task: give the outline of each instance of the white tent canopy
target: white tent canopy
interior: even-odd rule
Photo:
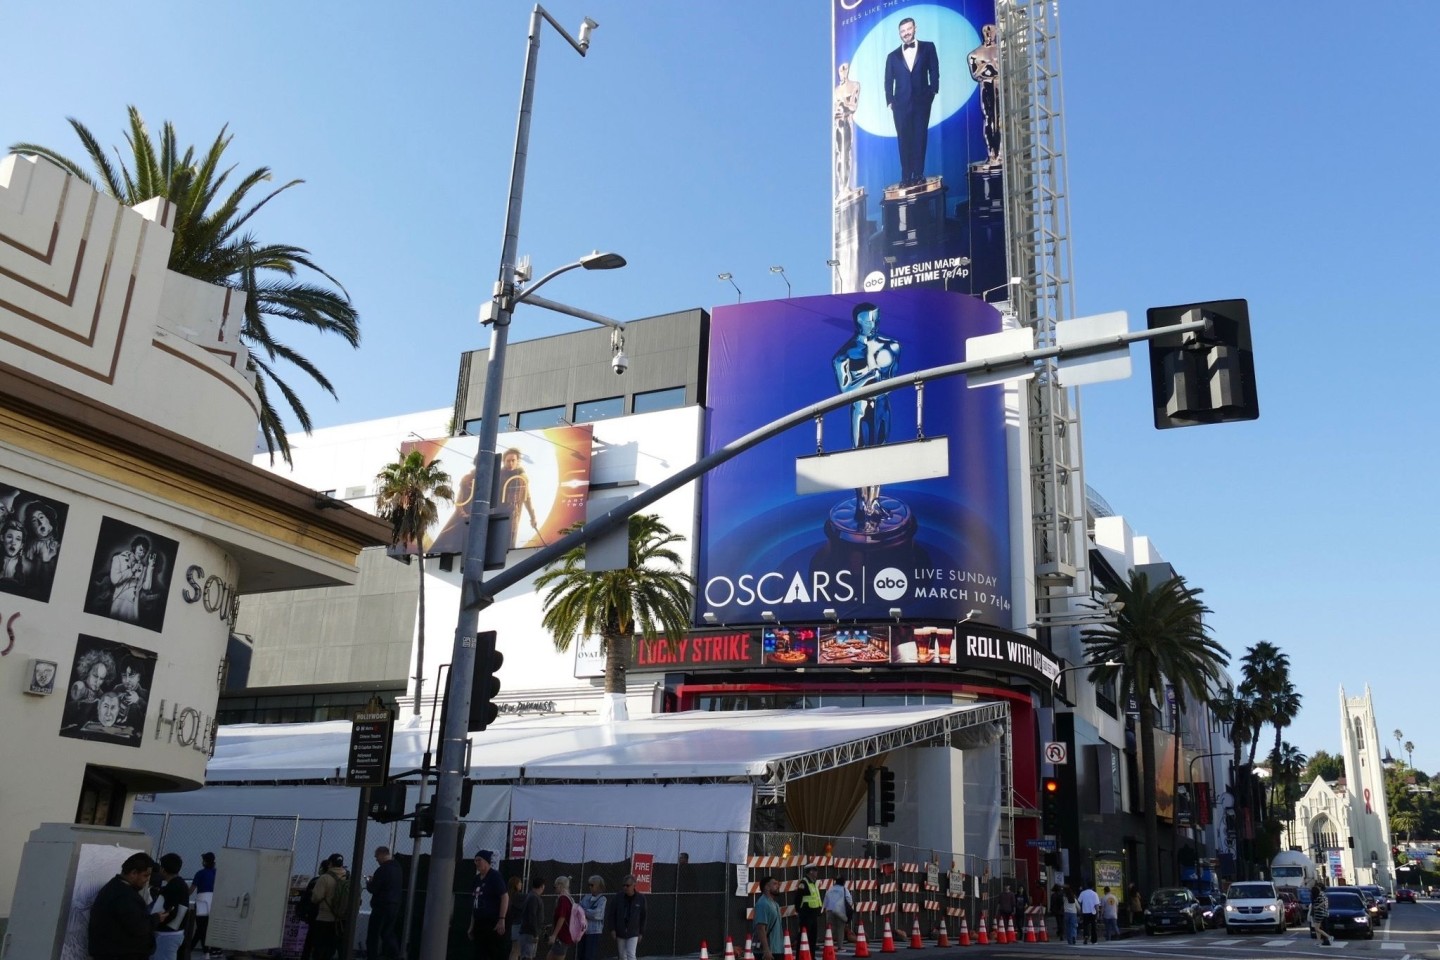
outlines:
[[[484,732],[471,734],[470,780],[505,782],[743,782],[761,786],[778,784],[971,727],[1004,722],[1009,706],[996,701],[967,704],[717,712],[694,711],[607,722],[569,717],[504,717]],[[345,775],[351,725],[345,721],[302,724],[228,726],[221,728],[206,778],[209,784],[324,782]],[[429,726],[424,717],[396,722],[390,770],[394,775],[419,768]]]

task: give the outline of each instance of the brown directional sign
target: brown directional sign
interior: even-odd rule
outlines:
[[[386,785],[389,769],[394,716],[388,711],[372,711],[357,714],[353,720],[346,777],[347,785],[359,787],[377,787]]]

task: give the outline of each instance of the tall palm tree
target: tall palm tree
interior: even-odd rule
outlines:
[[[422,698],[425,648],[425,534],[438,520],[437,500],[453,501],[454,495],[450,477],[436,461],[427,463],[422,451],[412,450],[384,467],[377,477],[376,511],[391,523],[393,546],[417,554],[418,593],[416,667],[413,713],[419,715]]]
[[[1407,764],[1413,772],[1413,752],[1415,745],[1410,741],[1406,741],[1404,744],[1404,749],[1407,755]]]
[[[1088,659],[1099,682],[1117,678],[1121,703],[1132,699],[1139,707],[1141,757],[1144,770],[1142,781],[1142,807],[1145,811],[1146,886],[1153,890],[1160,878],[1158,827],[1156,816],[1157,770],[1154,739],[1156,703],[1167,703],[1166,684],[1172,686],[1179,706],[1188,698],[1204,700],[1212,682],[1218,681],[1230,656],[1210,635],[1203,616],[1211,611],[1199,598],[1203,590],[1188,586],[1183,577],[1176,576],[1152,586],[1147,573],[1132,572],[1128,583],[1116,587],[1117,599],[1124,603],[1116,623],[1084,631]],[[1120,667],[1102,666],[1109,660],[1120,661]]]
[[[1259,740],[1259,733],[1264,724],[1272,722],[1275,715],[1275,698],[1289,681],[1289,658],[1275,645],[1267,641],[1260,641],[1249,647],[1242,659],[1240,693],[1252,699],[1254,707],[1252,717],[1253,728],[1248,765],[1253,768]]]
[[[1294,804],[1298,801],[1300,793],[1300,775],[1309,763],[1309,758],[1293,745],[1284,741],[1271,755],[1272,787],[1274,794],[1272,804],[1278,818],[1293,822],[1294,818]]]
[[[1232,772],[1240,768],[1242,749],[1250,740],[1253,727],[1253,701],[1242,695],[1233,687],[1226,687],[1219,696],[1211,700],[1210,705],[1218,718],[1229,725],[1229,740],[1233,747]]]
[[[201,156],[193,145],[181,152],[173,124],[165,122],[157,146],[135,106],[129,112],[128,158],[116,149],[117,168],[91,131],[77,119],[68,118],[98,176],[93,178],[80,165],[49,147],[28,143],[12,144],[9,151],[41,156],[129,207],[160,196],[175,204],[174,235],[168,267],[178,273],[247,294],[239,337],[248,347],[261,411],[259,425],[273,462],[277,450],[289,464],[290,448],[282,417],[270,393],[273,385],[305,433],[312,431],[312,420],[302,400],[274,368],[279,360],[295,366],[333,396],[337,396],[331,381],[308,359],[276,338],[269,326],[271,320],[291,321],[320,332],[337,334],[353,348],[360,342],[359,316],[342,285],[314,262],[306,249],[288,244],[261,244],[246,229],[251,218],[273,198],[304,181],[291,180],[255,200],[249,199],[252,189],[272,179],[270,168],[260,167],[238,180],[228,194],[221,194],[235,167],[222,167],[223,155],[233,136],[224,127]],[[320,275],[336,289],[294,279],[301,269]]]
[[[1281,688],[1271,696],[1270,720],[1275,732],[1274,751],[1279,754],[1282,743],[1282,734],[1284,729],[1293,723],[1299,714],[1303,697],[1296,689],[1288,674],[1288,664]]]
[[[590,572],[584,568],[585,546],[573,548],[547,567],[536,579],[536,588],[544,592],[542,624],[552,635],[557,650],[565,652],[580,638],[599,634],[606,658],[605,687],[615,719],[625,719],[626,672],[635,635],[650,643],[662,638],[675,645],[690,627],[693,578],[683,570],[682,557],[672,548],[685,540],[654,514],[635,514],[628,521],[629,563],[625,569]]]

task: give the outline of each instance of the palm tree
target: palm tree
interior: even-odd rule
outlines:
[[[1271,754],[1272,788],[1274,792],[1273,807],[1278,808],[1276,817],[1292,822],[1294,818],[1294,804],[1298,801],[1300,792],[1300,776],[1310,760],[1293,745],[1287,742],[1282,742],[1278,749]]]
[[[1274,751],[1279,754],[1282,743],[1282,732],[1298,717],[1303,697],[1295,688],[1288,675],[1288,665],[1286,675],[1280,689],[1271,696],[1270,721],[1275,731],[1275,742]]]
[[[269,392],[274,386],[306,434],[312,430],[312,421],[300,396],[277,374],[274,364],[281,360],[298,368],[334,397],[333,384],[311,361],[277,339],[268,326],[271,320],[293,321],[321,333],[335,333],[355,348],[360,338],[358,314],[341,284],[313,261],[305,248],[282,244],[260,244],[244,227],[263,206],[280,194],[304,181],[292,179],[253,202],[247,199],[253,189],[272,178],[270,169],[263,166],[242,177],[224,197],[221,192],[235,167],[221,167],[223,155],[232,138],[225,126],[201,157],[191,145],[181,154],[173,125],[166,121],[157,146],[135,106],[129,112],[128,160],[117,150],[118,170],[91,131],[76,119],[68,118],[97,173],[98,182],[73,161],[47,147],[29,143],[13,144],[9,151],[41,156],[129,207],[160,196],[175,205],[174,234],[168,267],[183,275],[243,292],[247,296],[239,338],[248,347],[261,411],[259,425],[272,459],[277,451],[290,464],[290,449],[283,421]],[[318,274],[337,289],[295,280],[300,268]]]
[[[1156,817],[1157,770],[1154,739],[1155,722],[1154,703],[1167,703],[1166,683],[1173,687],[1178,707],[1188,698],[1204,699],[1212,682],[1218,681],[1229,658],[1224,648],[1211,638],[1203,617],[1211,611],[1199,598],[1202,589],[1189,587],[1179,575],[1152,586],[1146,573],[1132,572],[1128,583],[1116,586],[1117,599],[1124,604],[1114,624],[1086,630],[1084,636],[1089,661],[1099,682],[1117,679],[1122,703],[1132,700],[1139,706],[1141,756],[1144,770],[1142,781],[1142,807],[1145,811],[1146,885],[1153,890],[1160,877],[1158,827]],[[1105,661],[1120,661],[1120,667],[1104,667]]]
[[[1253,768],[1259,740],[1259,733],[1262,726],[1273,721],[1276,707],[1275,697],[1279,695],[1289,681],[1289,657],[1273,644],[1267,641],[1261,641],[1248,648],[1242,660],[1240,692],[1253,700],[1252,722],[1253,726],[1248,765]]]
[[[628,519],[629,563],[625,569],[590,572],[585,569],[585,545],[573,548],[547,567],[536,579],[536,589],[544,591],[542,624],[552,635],[557,651],[566,652],[578,639],[599,634],[606,658],[605,687],[614,719],[625,719],[626,672],[632,643],[637,633],[645,641],[653,642],[662,637],[673,646],[690,628],[693,578],[682,569],[683,561],[673,547],[686,539],[673,531],[655,514],[636,514]]]
[[[435,462],[427,463],[421,451],[412,449],[397,461],[386,465],[377,476],[376,510],[381,517],[389,520],[392,530],[392,545],[418,554],[418,597],[415,690],[413,713],[418,716],[423,693],[425,638],[425,533],[439,520],[436,500],[453,501],[454,497],[450,476]]]
[[[1407,764],[1413,772],[1413,752],[1415,745],[1410,741],[1406,741],[1404,744],[1404,749],[1407,755]]]
[[[1397,747],[1401,747],[1401,743],[1404,737],[1403,733],[1398,727],[1393,731],[1393,735],[1397,742]]]

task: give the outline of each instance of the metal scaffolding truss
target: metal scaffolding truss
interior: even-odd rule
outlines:
[[[997,8],[1002,64],[1003,144],[1009,272],[1023,281],[1011,294],[1011,308],[1021,324],[1033,327],[1037,346],[1053,346],[1058,322],[1074,315],[1069,239],[1068,186],[1066,178],[1058,0],[999,0]],[[1076,578],[1084,575],[1084,487],[1080,457],[1078,395],[1059,384],[1055,360],[1045,360],[1030,385],[1028,419],[1035,577],[1039,601],[1087,590]]]
[[[885,754],[898,749],[946,737],[953,731],[1003,721],[1008,739],[1009,725],[1009,704],[1001,701],[958,706],[955,712],[942,717],[907,725],[855,740],[828,746],[824,748],[770,761],[758,785],[783,793],[783,785],[790,781]]]

